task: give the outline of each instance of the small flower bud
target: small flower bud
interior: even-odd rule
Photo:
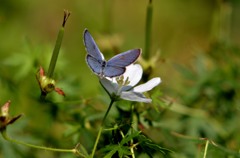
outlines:
[[[40,84],[41,90],[46,93],[52,92],[55,88],[55,80],[52,79],[45,76],[42,76],[42,78],[41,76],[39,80]]]
[[[37,74],[37,80],[38,82],[42,93],[47,94],[53,91],[53,90],[57,92],[59,94],[65,96],[65,93],[60,88],[56,88],[55,85],[56,83],[54,79],[50,78],[45,75],[44,70],[42,67],[40,67],[39,72]]]
[[[7,125],[14,123],[14,122],[22,116],[21,114],[12,118],[9,117],[9,111],[10,103],[12,102],[8,101],[2,106],[1,110],[0,119],[0,131],[2,131],[6,129]]]
[[[10,104],[11,103],[10,100],[8,101],[2,106],[1,111],[1,115],[0,116],[3,117],[8,117],[8,113]]]

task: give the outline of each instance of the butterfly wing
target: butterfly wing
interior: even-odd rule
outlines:
[[[114,77],[122,75],[126,70],[126,68],[124,67],[120,67],[108,66],[104,68],[103,71],[103,75],[106,77]]]
[[[86,50],[88,54],[89,55],[101,62],[104,60],[103,54],[100,51],[98,47],[90,33],[89,33],[87,29],[85,29],[84,34],[84,43]]]
[[[137,60],[141,53],[141,49],[132,49],[117,55],[113,57],[108,61],[107,62],[107,66],[105,67],[125,67],[133,63]]]
[[[90,67],[92,71],[98,75],[102,74],[102,64],[95,58],[90,55],[88,55],[86,56],[86,60],[87,62],[89,67]]]
[[[98,47],[90,33],[89,33],[87,29],[85,29],[84,34],[84,44],[86,48],[87,53],[86,60],[88,65],[92,70],[95,73],[102,76],[111,77],[119,76],[124,73],[126,69],[125,67],[135,62],[141,53],[141,49],[135,49],[124,52],[113,57],[108,61],[106,62],[103,55],[100,51]]]
[[[130,50],[117,55],[113,57],[108,61],[107,61],[106,65],[103,70],[103,75],[109,77],[113,77],[122,75],[125,71],[126,69],[125,67],[135,62],[141,53],[141,49],[132,49],[134,50]]]

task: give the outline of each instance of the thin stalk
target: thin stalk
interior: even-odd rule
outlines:
[[[62,149],[47,147],[36,145],[32,144],[17,140],[10,138],[7,134],[6,130],[2,130],[4,131],[1,131],[1,133],[4,139],[10,142],[26,146],[32,148],[40,149],[45,150],[57,152],[61,152],[70,153],[76,154],[83,157],[87,157],[86,156],[80,153],[76,148],[72,149]]]
[[[145,31],[145,49],[144,56],[147,61],[150,57],[151,41],[152,23],[152,15],[153,11],[152,0],[149,0],[149,2],[147,8],[146,22]]]
[[[64,28],[68,18],[70,16],[70,12],[69,12],[65,10],[64,11],[64,16],[62,26],[59,31],[57,39],[55,45],[51,59],[50,64],[48,70],[47,76],[50,78],[52,78],[53,74],[56,64],[60,49],[64,33]]]
[[[47,75],[47,77],[52,78],[56,64],[60,49],[64,33],[64,28],[68,18],[69,18],[70,14],[70,12],[66,10],[64,10],[64,16],[61,28],[60,28],[57,39],[55,45],[52,55],[48,70]],[[46,96],[47,96],[47,93],[42,91],[41,93],[40,100],[43,101],[44,101]]]
[[[98,144],[100,138],[103,128],[103,126],[101,126],[98,133],[94,146],[91,156],[91,158],[93,158]]]
[[[208,147],[209,143],[209,139],[208,141],[207,139],[205,147],[204,152],[203,158],[206,158]]]
[[[114,99],[111,99],[111,101],[107,110],[104,116],[101,126],[104,126],[105,121],[108,114],[112,106],[115,101]]]
[[[133,142],[134,144],[133,139],[131,139],[131,144],[132,144],[130,149],[132,157],[133,158],[135,158],[134,148],[135,146],[134,147]],[[133,122],[134,106],[133,103],[132,105],[131,103],[131,122]],[[131,135],[133,132],[133,127],[131,127]]]
[[[112,131],[117,129],[117,127],[113,127],[113,128],[104,129],[104,131]]]
[[[111,101],[105,114],[102,121],[101,126],[98,133],[94,146],[91,156],[93,158],[98,144],[100,138],[103,128],[106,118],[115,100],[113,99],[111,99]]]
[[[130,149],[132,158],[135,158],[134,149],[133,148],[135,147],[131,147]]]

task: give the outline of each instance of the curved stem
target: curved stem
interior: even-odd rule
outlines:
[[[111,99],[111,101],[107,110],[104,116],[101,126],[104,126],[105,121],[108,114],[112,106],[115,101],[115,99]]]
[[[17,140],[10,138],[7,134],[6,130],[2,130],[4,131],[1,131],[1,133],[4,139],[10,142],[22,145],[33,148],[45,150],[58,152],[73,153],[83,157],[87,157],[86,156],[80,153],[76,148],[72,149],[62,149],[47,147],[36,145],[32,144]]]
[[[103,128],[106,118],[115,100],[112,98],[111,97],[111,101],[106,112],[102,121],[102,123],[97,136],[94,146],[91,156],[93,158],[94,155],[99,141]]]

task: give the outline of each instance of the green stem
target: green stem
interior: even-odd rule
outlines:
[[[131,147],[130,149],[132,158],[135,158],[134,149],[133,148],[135,147]]]
[[[116,125],[116,127],[105,129],[103,130],[106,131],[112,131],[117,129],[118,127]]]
[[[70,12],[66,11],[64,11],[64,16],[62,26],[59,31],[57,39],[55,45],[52,56],[48,70],[47,76],[50,78],[52,78],[53,74],[56,64],[57,60],[61,45],[64,33],[64,30],[65,24],[67,20],[70,15]]]
[[[106,118],[115,100],[113,99],[111,99],[111,101],[105,114],[100,128],[95,142],[93,150],[91,156],[93,158],[98,144],[100,138],[103,128]]]
[[[98,144],[101,134],[102,130],[103,130],[103,126],[101,126],[98,133],[94,146],[91,156],[91,158],[93,158]]]
[[[86,156],[80,153],[76,148],[72,149],[62,149],[47,147],[35,145],[24,142],[10,138],[7,134],[6,130],[2,130],[4,131],[1,131],[1,133],[4,139],[10,142],[22,145],[33,148],[45,150],[51,151],[58,152],[73,153],[83,157],[87,157]]]
[[[151,43],[151,39],[152,23],[152,15],[153,11],[152,0],[149,0],[149,2],[147,8],[146,22],[145,35],[145,49],[144,56],[146,60],[148,60],[150,56]]]
[[[112,106],[115,101],[115,99],[111,99],[111,101],[107,110],[104,116],[101,126],[104,126],[105,121],[108,114]]]
[[[131,104],[131,122],[134,122],[133,119],[134,110],[134,106],[135,105]],[[130,151],[131,151],[132,158],[135,158],[134,149],[134,145],[131,145]],[[135,127],[131,127],[131,134],[133,134],[133,128]],[[132,138],[131,140],[131,144],[133,144],[134,143]]]
[[[204,152],[203,158],[206,158],[208,147],[209,143],[209,139],[208,141],[207,139],[205,147]]]

